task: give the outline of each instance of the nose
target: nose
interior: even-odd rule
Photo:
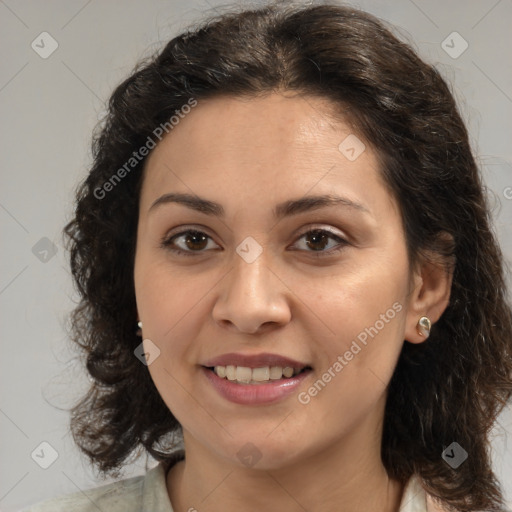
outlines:
[[[234,267],[219,284],[220,290],[212,314],[215,321],[224,327],[248,334],[256,334],[270,329],[284,326],[291,318],[291,313],[286,292],[287,288],[274,269],[267,265],[268,261],[264,256],[265,250],[252,264],[245,261],[236,254],[235,258]]]

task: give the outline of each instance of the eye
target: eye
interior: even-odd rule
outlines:
[[[193,256],[197,253],[202,253],[206,249],[212,249],[209,246],[209,240],[219,247],[207,234],[201,231],[189,229],[163,239],[161,243],[161,247],[180,255]],[[302,234],[299,239],[306,238],[306,252],[318,253],[314,255],[318,257],[325,255],[328,256],[343,250],[349,243],[339,236],[326,229],[312,229]],[[335,249],[325,250],[329,244],[328,240],[336,240]]]
[[[204,252],[203,249],[208,248],[208,240],[212,240],[210,236],[203,232],[196,230],[187,230],[166,238],[161,241],[161,246],[178,254],[181,254],[189,256],[193,256],[193,253]],[[178,243],[182,243],[181,247]]]
[[[326,229],[312,229],[302,234],[299,240],[305,238],[306,240],[305,247],[312,250],[307,250],[307,252],[314,252],[316,257],[324,256],[328,256],[338,252],[344,249],[348,242],[339,236]],[[325,250],[329,243],[329,239],[337,241],[338,243],[334,245],[335,249]]]

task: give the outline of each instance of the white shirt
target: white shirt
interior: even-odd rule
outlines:
[[[133,477],[82,492],[70,494],[52,499],[26,508],[22,512],[165,512],[173,512],[173,508],[168,495],[166,484],[166,473],[169,466],[184,458],[183,450],[177,450],[171,461],[159,464],[141,476]],[[401,512],[437,512],[443,509],[437,508],[427,496],[417,477],[413,476],[406,484],[399,510]],[[200,511],[200,504],[191,504],[191,509]]]

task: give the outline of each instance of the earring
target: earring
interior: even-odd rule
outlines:
[[[425,316],[422,316],[419,320],[417,324],[417,331],[418,333],[426,338],[428,338],[430,334],[431,326],[431,322],[429,318]]]
[[[138,328],[136,332],[137,337],[138,336],[142,336],[142,322],[140,321],[139,320],[137,324]]]

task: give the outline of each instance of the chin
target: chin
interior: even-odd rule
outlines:
[[[272,440],[272,434],[268,435],[271,430],[266,430],[260,429],[259,432],[252,435],[248,432],[244,435],[229,437],[220,445],[218,442],[212,449],[239,467],[258,470],[278,470],[294,463],[303,451],[300,439],[304,439],[304,436],[299,436],[295,438],[288,436],[286,441],[278,438]]]

